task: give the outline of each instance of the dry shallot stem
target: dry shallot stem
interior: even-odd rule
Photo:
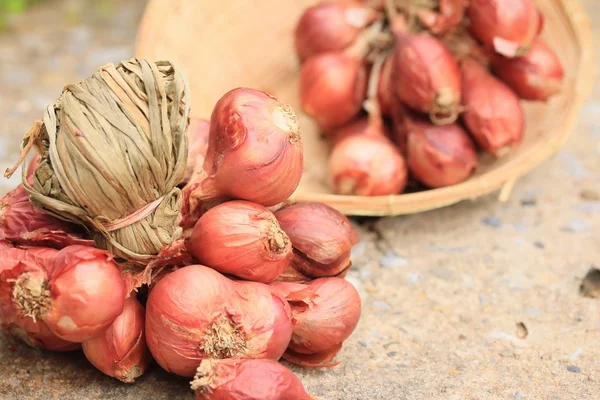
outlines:
[[[371,70],[371,72],[368,84],[367,95],[367,99],[363,104],[363,106],[369,115],[369,119],[371,123],[381,123],[382,120],[381,109],[379,102],[378,95],[379,84],[383,66],[388,56],[387,52],[381,54],[376,58]]]

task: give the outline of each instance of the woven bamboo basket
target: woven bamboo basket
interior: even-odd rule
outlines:
[[[280,1],[276,0],[234,0],[212,1],[184,0],[150,0],[138,32],[136,52],[138,56],[156,60],[167,59],[176,63],[187,73],[192,90],[192,116],[208,118],[216,101],[229,90],[241,86],[256,88],[269,92],[301,111],[297,87],[299,68],[293,45],[293,31],[297,20],[305,8],[317,2],[313,0]],[[300,121],[305,149],[305,172],[301,183],[292,200],[323,201],[349,215],[364,215],[377,216],[416,213],[449,205],[463,200],[472,199],[500,189],[500,200],[506,200],[516,180],[556,152],[574,130],[579,110],[589,94],[595,77],[595,65],[589,20],[578,0],[537,0],[538,5],[545,15],[546,23],[542,36],[559,54],[567,75],[564,92],[545,103],[524,102],[527,122],[527,129],[524,141],[517,151],[500,160],[483,158],[475,175],[463,183],[449,187],[408,194],[376,197],[344,196],[332,194],[329,186],[327,168],[328,146],[321,140],[317,126],[307,117],[301,114]]]

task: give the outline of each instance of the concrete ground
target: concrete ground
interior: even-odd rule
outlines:
[[[484,400],[491,399],[600,399],[600,300],[580,295],[581,280],[595,263],[600,266],[600,87],[596,86],[592,97],[583,110],[576,133],[556,156],[519,181],[509,202],[501,205],[494,195],[479,200],[413,216],[360,221],[361,242],[354,251],[355,264],[349,279],[360,289],[365,310],[359,326],[339,356],[343,364],[330,370],[294,369],[311,393],[331,400],[446,399]],[[48,1],[10,22],[10,30],[0,34],[0,171],[14,163],[23,131],[60,92],[63,85],[83,78],[108,61],[117,61],[131,56],[136,24],[145,3],[141,0],[65,1]],[[124,385],[97,372],[80,354],[52,354],[34,350],[0,333],[0,399],[193,399],[186,380],[172,377],[157,367],[133,385]],[[583,0],[590,15],[600,18],[600,4],[594,0]],[[19,178],[0,182],[0,195],[16,185]],[[600,47],[600,28],[595,27]]]

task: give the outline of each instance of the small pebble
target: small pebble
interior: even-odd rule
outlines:
[[[399,353],[395,351],[390,351],[392,352],[388,352],[387,355],[390,357],[394,357]]]
[[[580,197],[582,200],[589,201],[600,201],[600,194],[597,192],[589,189],[585,189],[580,192]]]
[[[517,337],[521,339],[523,339],[527,338],[528,334],[528,330],[526,326],[523,322],[519,322],[516,324],[517,332]]]
[[[365,340],[362,340],[362,339],[358,341],[359,345],[360,345],[365,348],[369,346],[369,342]]]
[[[539,241],[535,241],[534,244],[535,247],[541,249],[545,249],[545,244],[543,242]]]
[[[526,207],[533,207],[537,205],[537,200],[534,198],[525,198],[520,201],[521,206]]]
[[[586,297],[593,298],[600,298],[600,269],[593,267],[590,268],[585,277],[584,277],[580,286],[580,294]]]
[[[571,365],[567,366],[567,368],[569,372],[577,373],[581,372],[581,369],[579,367]]]
[[[483,218],[481,222],[486,225],[494,228],[498,228],[502,227],[503,223],[501,219],[499,217],[492,215]]]
[[[404,267],[408,265],[408,261],[394,252],[395,251],[387,251],[384,256],[380,258],[379,263],[380,266],[386,268],[393,268]]]

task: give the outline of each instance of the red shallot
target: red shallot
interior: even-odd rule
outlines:
[[[120,271],[108,253],[94,248],[74,245],[67,247],[59,251],[46,248],[7,249],[1,253],[4,267],[0,274],[0,305],[2,320],[6,323],[11,323],[21,318],[29,318],[34,321],[41,320],[46,324],[52,333],[62,339],[73,342],[81,342],[102,334],[122,311],[125,298],[124,286]]]
[[[304,284],[281,282],[275,282],[270,285],[272,291],[286,298],[290,304],[294,321],[291,341],[288,348],[289,352],[283,357],[292,362],[302,362],[304,357],[304,366],[328,366],[339,350],[343,342],[352,334],[358,323],[361,311],[361,299],[356,289],[346,280],[334,277],[317,279]]]
[[[206,159],[203,167],[205,176],[191,194],[199,201],[213,201],[231,198],[253,201],[265,206],[271,206],[286,200],[294,191],[299,183],[302,174],[303,160],[303,150],[297,117],[292,108],[266,93],[254,89],[237,88],[224,95],[215,106],[211,118],[209,143]]]
[[[429,187],[436,188],[453,185],[464,181],[475,171],[477,164],[477,155],[474,145],[467,133],[457,124],[437,125],[424,121],[412,119],[407,128],[407,162],[409,170],[417,180]]]
[[[291,265],[279,280],[301,281],[319,277],[336,276],[345,272],[352,264],[350,258],[350,252],[352,248],[359,240],[358,234],[349,221],[342,213],[322,203],[312,202],[299,202],[284,207],[275,213],[282,229],[286,232],[290,239],[293,247],[293,256]]]
[[[353,44],[363,29],[377,18],[378,12],[357,2],[349,1],[340,1],[317,4],[305,10],[296,27],[295,34],[295,42],[297,53],[302,62],[317,54],[332,51],[341,51]]]
[[[408,172],[405,161],[399,151],[387,137],[384,125],[379,121],[370,121],[366,118],[354,122],[342,128],[334,134],[340,139],[334,145],[329,161],[329,170],[334,192],[338,194],[347,195],[376,196],[402,193],[406,185]]]
[[[149,348],[156,361],[167,371],[183,376],[193,377],[200,361],[204,359],[218,359],[235,357],[279,359],[286,349],[291,336],[292,324],[289,306],[283,297],[271,293],[269,287],[260,283],[230,280],[208,267],[195,265],[182,268],[167,275],[156,284],[151,291],[146,306],[146,335]]]
[[[191,387],[196,393],[196,400],[310,400],[314,398],[307,394],[300,380],[288,369],[276,361],[256,359],[231,358],[222,360],[207,359],[202,361],[197,369],[194,379],[191,383]]]
[[[492,75],[476,61],[469,59],[465,59],[462,64],[463,80],[463,99],[466,110],[463,116],[464,123],[480,147],[485,151],[497,157],[503,156],[513,148],[519,145],[523,136],[525,125],[524,115],[518,97],[508,86]]]
[[[117,317],[109,328],[101,335],[82,343],[82,349],[87,359],[98,369],[105,374],[118,379],[126,383],[131,383],[145,372],[150,362],[151,357],[146,344],[144,329],[144,308],[133,295],[125,301],[123,312]]]
[[[275,280],[289,264],[292,257],[292,245],[288,236],[281,228],[273,213],[262,206],[255,203],[240,200],[223,203],[209,210],[199,219],[187,244],[189,250],[193,257],[203,264],[211,267],[222,273],[230,274],[248,280],[266,283]]]
[[[537,37],[542,20],[533,0],[471,0],[467,11],[467,15],[470,21],[470,30],[475,37],[487,46],[494,49],[498,53],[507,57],[516,57],[526,53],[533,41]]]
[[[527,54],[521,57],[511,59],[499,56],[493,58],[492,63],[495,73],[523,99],[545,101],[554,95],[560,92],[564,76],[564,71],[559,58],[556,54],[547,44],[540,40],[536,39]]]
[[[367,74],[363,61],[341,52],[331,52],[317,55],[308,60],[302,67],[299,86],[301,103],[304,111],[318,123],[323,129],[328,130],[336,128],[354,119],[361,110],[367,87]]]
[[[416,111],[428,113],[432,121],[437,124],[453,123],[458,117],[461,97],[461,77],[458,63],[450,51],[441,41],[434,37],[426,34],[414,34],[399,32],[397,36],[397,42],[395,50],[391,76],[391,84],[396,96],[407,106]]]

